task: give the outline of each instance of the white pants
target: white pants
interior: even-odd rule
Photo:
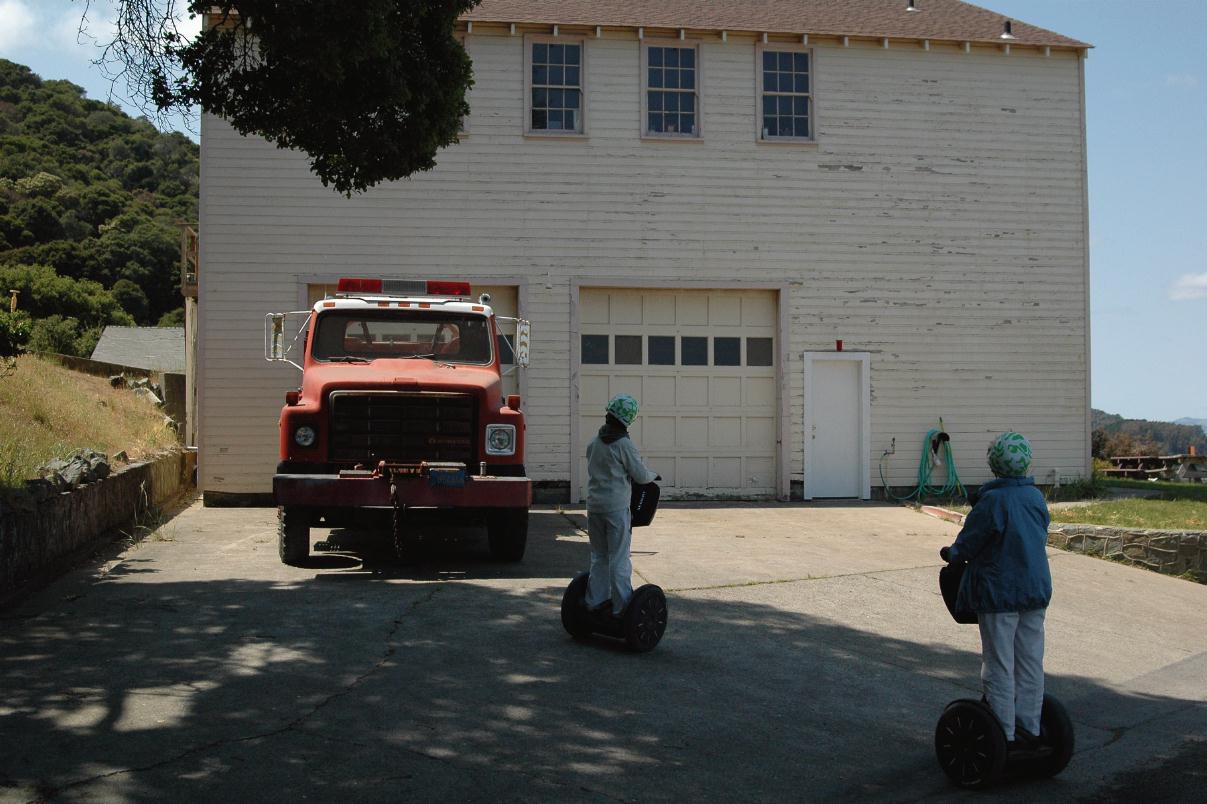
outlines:
[[[632,568],[630,555],[631,537],[631,515],[628,507],[617,511],[604,513],[588,513],[588,530],[591,548],[590,573],[586,601],[588,607],[595,608],[611,600],[614,613],[620,614],[632,596],[631,576]]]
[[[983,659],[981,675],[985,697],[1004,728],[1007,740],[1014,740],[1016,723],[1032,735],[1039,736],[1044,684],[1043,661],[1045,608],[1025,612],[979,613],[978,618],[982,644]]]

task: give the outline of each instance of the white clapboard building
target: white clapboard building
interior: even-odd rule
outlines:
[[[262,360],[263,314],[309,306],[343,276],[464,279],[493,296],[496,311],[532,320],[532,366],[517,379],[528,421],[528,469],[542,499],[580,500],[584,489],[583,452],[612,393],[630,391],[643,405],[632,434],[671,495],[699,498],[868,497],[884,485],[913,486],[923,435],[943,418],[964,481],[986,481],[985,448],[994,433],[1016,428],[1033,439],[1039,483],[1085,474],[1089,468],[1089,305],[1084,70],[1088,45],[957,0],[659,0],[485,0],[459,23],[476,72],[464,137],[439,155],[436,169],[347,199],[320,184],[303,156],[239,134],[212,114],[203,119],[199,323],[200,484],[211,504],[268,492],[277,459],[277,418],[286,391],[297,386],[297,370]]]

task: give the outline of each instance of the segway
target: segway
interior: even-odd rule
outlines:
[[[663,590],[657,585],[647,584],[636,589],[623,612],[618,617],[612,613],[610,603],[594,611],[588,609],[585,601],[590,573],[582,572],[576,575],[565,590],[561,605],[561,616],[563,627],[575,639],[584,639],[596,634],[624,640],[632,651],[642,653],[652,650],[661,640],[667,624],[667,602]],[[657,507],[660,491],[656,483],[633,486],[630,510],[633,527],[648,526],[652,521]]]
[[[935,751],[941,768],[952,782],[962,788],[981,789],[991,786],[1007,777],[1051,777],[1061,772],[1071,759],[1075,745],[1074,729],[1066,710],[1054,696],[1045,695],[1042,703],[1040,733],[1035,742],[1008,744],[1003,727],[985,700],[959,699],[948,704],[937,723],[935,734]],[[944,566],[940,571],[940,590],[950,614],[958,624],[977,623],[976,613],[957,609],[956,604],[960,583],[967,565],[963,561]]]

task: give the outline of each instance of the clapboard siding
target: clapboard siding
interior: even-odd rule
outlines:
[[[283,392],[297,384],[297,370],[262,362],[262,325],[265,312],[296,308],[300,282],[355,272],[467,278],[500,285],[527,278],[519,303],[534,323],[533,364],[525,380],[530,475],[541,480],[569,479],[573,376],[570,337],[572,284],[749,285],[785,288],[790,478],[802,479],[803,352],[828,350],[841,337],[847,350],[871,352],[872,464],[896,437],[898,453],[887,463],[890,484],[911,484],[922,434],[944,417],[963,476],[974,483],[985,479],[984,446],[994,432],[1019,428],[1035,441],[1040,480],[1087,471],[1088,356],[1086,215],[1081,63],[1072,53],[984,49],[878,47],[821,41],[813,45],[817,145],[762,145],[755,141],[755,41],[741,36],[701,41],[702,141],[660,142],[640,139],[640,43],[620,33],[586,39],[586,138],[546,139],[523,136],[523,37],[476,33],[467,39],[476,74],[466,138],[440,155],[437,169],[347,200],[321,187],[302,156],[236,134],[221,119],[204,117],[202,143],[202,486],[209,491],[267,491],[276,456],[276,421]]]

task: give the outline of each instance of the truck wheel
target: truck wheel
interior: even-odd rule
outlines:
[[[280,506],[278,510],[278,542],[280,559],[284,564],[292,566],[304,566],[309,558],[309,545],[311,512],[302,508]]]
[[[509,508],[490,511],[487,517],[487,528],[489,544],[492,555],[498,560],[508,562],[519,562],[525,554],[528,529],[528,510],[524,508]]]

